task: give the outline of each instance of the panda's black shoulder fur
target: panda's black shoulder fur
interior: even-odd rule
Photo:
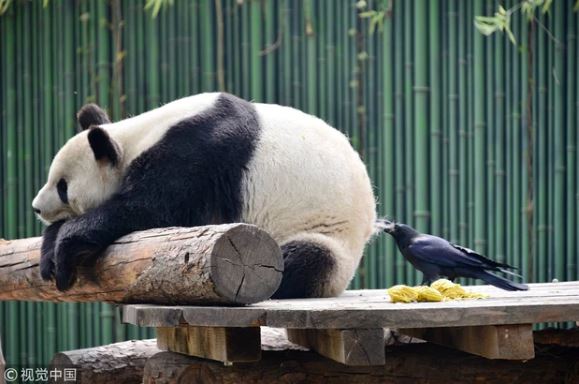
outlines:
[[[189,226],[235,222],[240,219],[242,206],[242,188],[243,176],[254,153],[260,134],[260,127],[255,107],[250,103],[229,94],[221,94],[214,105],[204,112],[181,121],[169,128],[161,140],[140,155],[129,165],[119,193],[112,200],[122,201],[129,217],[118,218],[138,227],[131,230],[168,226]]]

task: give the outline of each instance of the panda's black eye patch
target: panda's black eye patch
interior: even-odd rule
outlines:
[[[59,197],[64,204],[68,204],[68,200],[67,185],[66,179],[61,178],[57,184],[57,190]]]

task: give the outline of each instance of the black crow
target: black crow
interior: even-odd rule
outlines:
[[[384,220],[382,227],[385,232],[393,236],[402,254],[413,266],[424,274],[423,284],[428,284],[440,278],[445,277],[452,281],[458,277],[464,277],[480,279],[487,283],[502,289],[511,291],[522,290],[529,290],[527,285],[513,282],[489,272],[503,272],[511,275],[520,276],[507,270],[515,268],[510,265],[493,261],[468,248],[453,244],[442,238],[436,236],[420,233],[408,225],[391,222]]]

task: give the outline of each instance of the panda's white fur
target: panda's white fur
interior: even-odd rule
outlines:
[[[269,232],[280,245],[300,243],[316,244],[330,251],[335,263],[330,277],[315,294],[321,296],[337,295],[346,288],[358,265],[365,245],[373,233],[376,219],[374,195],[365,166],[344,135],[320,119],[292,108],[277,105],[252,103],[259,125],[259,135],[241,182],[241,221],[256,225]],[[116,166],[104,166],[96,160],[86,135],[91,131],[86,130],[71,138],[55,157],[50,169],[47,183],[34,199],[33,206],[44,221],[50,222],[77,217],[103,204],[119,189],[127,171],[138,157],[158,144],[175,125],[183,121],[205,113],[215,107],[222,94],[206,93],[177,100],[156,109],[128,119],[109,124],[99,124],[109,135],[119,157]],[[56,185],[62,178],[68,181],[68,204],[63,203],[56,190]]]
[[[318,118],[292,108],[269,104],[255,104],[262,127],[261,138],[247,174],[243,219],[264,229],[281,244],[296,240],[310,241],[324,245],[332,250],[337,260],[337,270],[324,295],[335,295],[344,290],[352,278],[362,256],[364,247],[373,232],[376,218],[374,198],[370,181],[365,166],[344,135]]]

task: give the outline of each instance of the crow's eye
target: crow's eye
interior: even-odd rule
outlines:
[[[64,204],[68,204],[67,182],[62,177],[57,184],[57,190],[59,197]]]

